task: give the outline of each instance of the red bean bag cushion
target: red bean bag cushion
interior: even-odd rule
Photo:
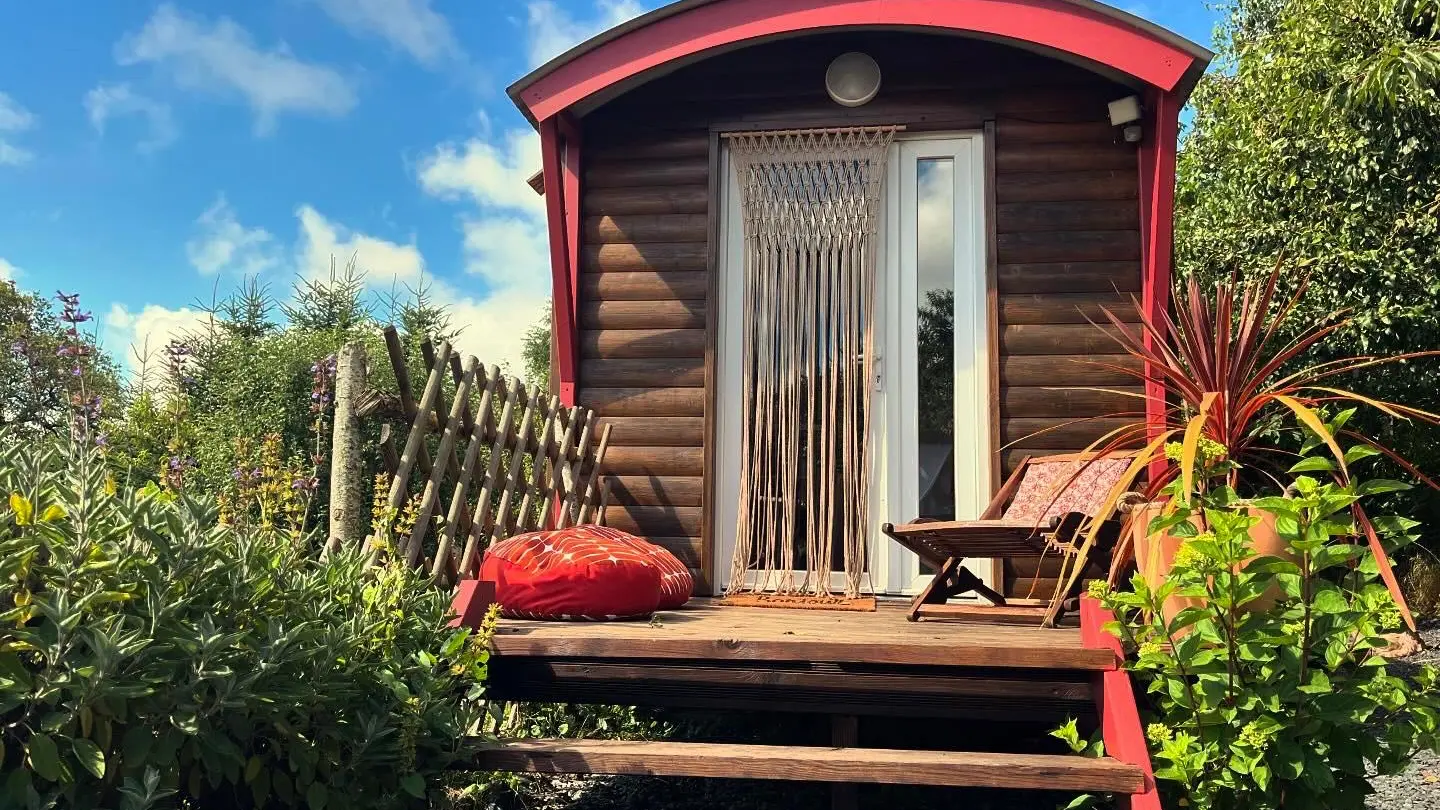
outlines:
[[[558,530],[529,533],[502,541],[486,552],[479,579],[496,582],[496,599],[504,616],[515,618],[604,620],[647,616],[662,606],[662,584],[666,570],[655,551],[673,558],[667,551],[625,533],[594,526],[581,526]]]
[[[693,594],[693,578],[688,568],[671,552],[663,547],[617,529],[598,526],[583,526],[592,536],[604,538],[628,545],[650,556],[661,572],[661,595],[657,610],[671,610],[683,606]]]

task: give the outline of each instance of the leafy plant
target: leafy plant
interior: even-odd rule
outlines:
[[[1091,591],[1119,619],[1108,627],[1136,653],[1128,666],[1149,694],[1153,720],[1147,730],[1158,780],[1172,802],[1201,810],[1330,808],[1360,810],[1370,790],[1367,776],[1398,772],[1421,749],[1440,750],[1440,674],[1425,666],[1410,681],[1392,674],[1373,651],[1386,645],[1379,633],[1400,621],[1396,605],[1380,579],[1379,559],[1361,539],[1367,535],[1357,519],[1360,500],[1405,486],[1395,481],[1319,480],[1303,473],[1332,466],[1328,458],[1307,454],[1295,466],[1289,495],[1243,498],[1224,484],[1190,495],[1177,480],[1168,486],[1169,506],[1148,528],[1185,538],[1166,581],[1153,588],[1137,573],[1129,591],[1113,591],[1100,582]],[[1256,556],[1249,533],[1269,512],[1295,560]],[[1370,520],[1370,525],[1388,536],[1406,538],[1415,523],[1395,516]],[[1164,604],[1173,595],[1198,601],[1168,616]],[[1253,602],[1280,593],[1279,603],[1262,610],[1247,609]],[[1317,436],[1306,451],[1325,444]]]
[[[1307,442],[1329,455],[1307,459],[1311,471],[1326,470],[1342,485],[1349,481],[1349,465],[1359,459],[1382,453],[1433,488],[1440,486],[1383,443],[1348,426],[1349,415],[1327,427],[1320,414],[1343,403],[1372,408],[1389,417],[1440,425],[1440,416],[1409,406],[1380,400],[1339,387],[1336,378],[1368,369],[1440,355],[1440,351],[1426,350],[1387,356],[1356,356],[1309,362],[1311,354],[1349,323],[1345,311],[1303,324],[1293,323],[1306,290],[1303,284],[1288,297],[1276,298],[1282,268],[1277,266],[1265,281],[1216,285],[1212,302],[1197,280],[1191,277],[1177,296],[1175,311],[1152,316],[1136,303],[1141,323],[1133,327],[1108,310],[1103,311],[1122,350],[1140,363],[1131,366],[1095,361],[1095,365],[1129,375],[1161,392],[1151,400],[1164,405],[1157,414],[1109,433],[1096,444],[1102,456],[1132,444],[1145,443],[1111,493],[1112,504],[1146,472],[1150,474],[1148,494],[1155,495],[1175,479],[1177,496],[1185,502],[1194,490],[1202,441],[1221,449],[1227,464],[1225,485],[1243,494],[1274,488],[1297,449]],[[1414,626],[1384,549],[1362,508],[1354,516],[1368,540],[1381,574],[1412,630]],[[1182,437],[1179,463],[1166,463],[1164,447],[1174,437]],[[1360,443],[1342,452],[1339,441],[1348,438]]]
[[[1176,270],[1208,282],[1229,280],[1237,271],[1250,280],[1267,277],[1281,253],[1309,279],[1306,295],[1278,335],[1283,345],[1302,328],[1346,307],[1348,324],[1312,350],[1311,363],[1348,356],[1382,356],[1440,346],[1440,207],[1440,95],[1436,0],[1224,0],[1216,33],[1217,67],[1203,78],[1191,99],[1194,115],[1180,153],[1176,205]],[[1344,387],[1367,396],[1440,413],[1440,364],[1375,365],[1357,370]],[[1440,470],[1440,430],[1422,421],[1397,420],[1377,409],[1362,409],[1354,422],[1359,432],[1378,438],[1423,471]],[[1392,508],[1424,521],[1432,549],[1440,534],[1440,499],[1430,489],[1416,489],[1387,499],[1404,502]],[[1303,275],[1299,271],[1282,277],[1282,287],[1294,290]]]
[[[77,408],[82,407],[97,414],[112,412],[118,403],[119,379],[112,359],[101,350],[93,336],[80,327],[94,318],[80,308],[77,296],[60,293],[55,300],[61,304],[59,314],[48,298],[21,291],[13,281],[0,280],[0,427],[8,427],[17,435],[32,439],[62,434],[70,427]]]
[[[61,446],[17,441],[3,434],[0,444],[0,573],[0,803],[6,807],[132,808],[161,807],[394,807],[420,803],[441,771],[467,757],[482,713],[481,693],[488,653],[488,634],[447,628],[448,599],[422,576],[401,566],[366,570],[357,554],[339,554],[318,562],[287,534],[258,523],[221,525],[214,502],[188,491],[174,494],[152,485],[137,490],[115,484],[96,448],[77,442]]]

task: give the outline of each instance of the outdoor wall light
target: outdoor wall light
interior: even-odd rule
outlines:
[[[1112,126],[1120,127],[1123,140],[1127,143],[1140,143],[1143,139],[1143,128],[1141,124],[1142,114],[1141,101],[1139,97],[1132,95],[1109,104],[1109,115]]]
[[[1112,125],[1118,127],[1138,122],[1142,119],[1141,101],[1139,97],[1132,95],[1109,104],[1109,116]]]
[[[868,55],[860,52],[848,52],[834,59],[826,70],[825,81],[827,93],[836,103],[849,107],[859,107],[871,101],[877,94],[881,84],[881,71],[875,60]]]

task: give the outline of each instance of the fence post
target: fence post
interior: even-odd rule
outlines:
[[[366,387],[365,352],[361,344],[352,342],[344,345],[338,354],[335,383],[335,402],[331,457],[329,535],[325,549],[327,555],[345,548],[357,548],[364,542],[365,522],[363,518],[365,484],[362,480],[364,466],[361,458],[362,436],[355,408]]]

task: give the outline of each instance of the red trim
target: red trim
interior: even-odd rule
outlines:
[[[558,121],[560,132],[564,142],[563,188],[566,232],[566,245],[572,308],[572,324],[579,324],[578,301],[578,277],[580,258],[580,236],[582,223],[581,200],[581,169],[582,141],[579,128],[568,114],[561,113]],[[567,401],[565,405],[574,405],[574,401]]]
[[[496,583],[474,579],[465,579],[460,582],[455,596],[452,602],[452,612],[456,615],[448,625],[452,627],[466,627],[474,629],[481,627],[485,615],[489,608],[496,600]]]
[[[1153,93],[1147,103],[1145,140],[1139,152],[1143,264],[1142,277],[1142,307],[1152,323],[1160,323],[1169,306],[1173,274],[1174,205],[1179,129],[1180,100],[1172,93]],[[1152,439],[1157,435],[1166,421],[1166,403],[1163,383],[1152,379],[1146,386],[1146,413]],[[1157,476],[1163,473],[1164,463],[1162,459],[1152,466],[1151,475]],[[1143,337],[1148,348],[1153,337],[1148,333]],[[1153,379],[1153,369],[1148,364],[1146,370]]]
[[[1117,668],[1095,675],[1094,689],[1106,754],[1119,761],[1138,766],[1145,775],[1145,788],[1143,793],[1116,796],[1118,806],[1124,810],[1162,810],[1146,741],[1129,675],[1124,669]],[[1081,601],[1080,611],[1082,642],[1085,647],[1110,649],[1123,661],[1124,652],[1118,639],[1103,628],[1106,623],[1114,620],[1114,616],[1092,597],[1084,596]]]
[[[572,257],[578,254],[578,229],[574,238],[576,251],[572,253],[566,227],[561,226],[568,219],[577,230],[579,217],[568,211],[564,189],[569,183],[564,181],[561,165],[564,161],[567,172],[570,168],[569,162],[563,160],[564,143],[559,134],[557,122],[554,118],[542,121],[540,125],[542,160],[552,277],[552,314],[554,329],[556,367],[554,371],[558,385],[558,396],[565,406],[574,405],[576,396],[576,361],[578,352]],[[578,183],[577,179],[575,201],[578,208]],[[578,167],[578,145],[575,150]]]
[[[543,121],[599,93],[662,66],[708,51],[764,38],[845,27],[934,29],[1033,44],[1086,59],[1167,91],[1175,90],[1200,58],[1136,24],[1065,0],[817,0],[720,0],[643,25],[579,55],[526,86],[518,96],[534,120]]]

